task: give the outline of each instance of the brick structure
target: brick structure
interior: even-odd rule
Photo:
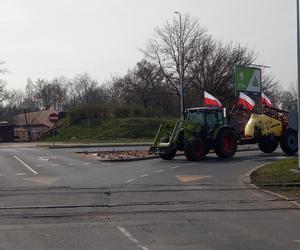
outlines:
[[[59,111],[48,110],[46,111],[41,111],[28,113],[24,113],[16,115],[15,120],[15,127],[14,132],[16,139],[17,137],[19,141],[36,141],[48,135],[51,131],[53,127],[53,123],[51,123],[48,119],[49,115],[52,113],[56,113],[59,115]]]

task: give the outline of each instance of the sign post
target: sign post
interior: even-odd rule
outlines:
[[[296,0],[296,4],[297,22],[297,69],[298,95],[297,101],[298,121],[298,144],[299,146],[300,138],[300,43],[300,36],[299,17],[299,0]],[[299,158],[300,152],[300,148],[298,145],[298,170],[300,170],[300,163]]]
[[[59,118],[57,113],[51,113],[48,117],[49,120],[52,124],[53,122],[53,129],[52,127],[53,135],[53,147],[55,144],[55,139],[54,141],[55,136],[54,129],[56,125],[57,121],[58,123]]]

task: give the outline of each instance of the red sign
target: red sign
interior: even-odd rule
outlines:
[[[48,117],[48,118],[50,122],[55,123],[57,122],[59,118],[57,113],[51,113]]]

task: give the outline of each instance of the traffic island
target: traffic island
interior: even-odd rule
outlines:
[[[256,170],[250,175],[251,183],[264,190],[270,191],[284,196],[289,198],[289,199],[300,203],[300,172],[298,169],[298,158],[289,158],[291,159],[280,160],[270,164],[268,164]]]
[[[85,158],[91,159],[99,161],[131,161],[142,160],[158,158],[158,156],[153,154],[151,154],[147,151],[141,150],[127,150],[125,151],[111,151],[91,152],[82,152],[78,153],[80,157]]]

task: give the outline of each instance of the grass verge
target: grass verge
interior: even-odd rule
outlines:
[[[89,143],[114,142],[132,142],[130,143],[139,142],[152,142],[158,129],[161,122],[169,124],[173,127],[177,119],[172,118],[168,119],[151,118],[141,117],[131,117],[129,118],[117,118],[95,119],[88,122],[87,120],[83,120],[75,124],[69,125],[68,126],[67,122],[63,123],[58,130],[58,134],[55,136],[55,140],[59,142],[76,143],[84,143],[91,142]],[[53,141],[51,136],[44,141]]]
[[[263,189],[267,190],[284,195],[299,202],[300,200],[300,172],[298,169],[298,158],[297,157],[284,160],[280,160],[273,163],[267,165],[255,171],[251,174],[251,182],[257,186]]]

